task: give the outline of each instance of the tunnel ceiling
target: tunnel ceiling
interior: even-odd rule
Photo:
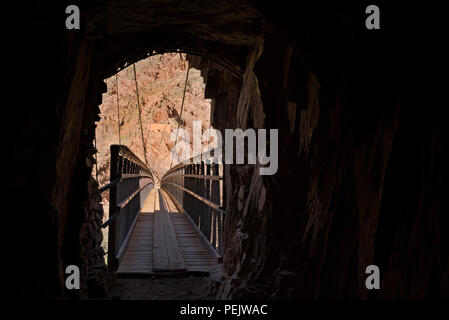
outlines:
[[[243,71],[248,49],[261,41],[261,14],[245,1],[240,0],[236,1],[217,2],[203,1],[189,1],[183,6],[172,0],[160,1],[116,1],[91,7],[84,15],[86,36],[95,42],[96,52],[102,53],[96,59],[97,72],[102,73],[106,76],[113,74],[117,69],[143,58],[153,50],[164,50],[171,48],[199,49],[207,55],[212,56],[233,68]]]

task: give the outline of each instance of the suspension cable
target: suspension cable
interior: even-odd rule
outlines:
[[[136,70],[134,62],[133,64],[134,76],[135,80],[136,90],[137,102],[139,117],[140,128],[141,132],[141,136],[144,154],[144,158],[145,162],[147,165],[148,167],[148,164],[146,152],[146,147],[144,139],[143,127],[142,123],[141,114],[140,101],[138,89],[138,84],[136,74]]]
[[[96,145],[96,130],[95,128],[94,135],[94,139],[95,155],[95,163],[96,177],[97,183],[98,181],[98,161],[97,157],[98,151]]]
[[[188,81],[189,72],[190,66],[190,62],[188,61],[187,71],[185,80],[185,84],[184,88],[182,101],[180,113],[178,119],[178,123],[176,135],[175,143],[174,147],[176,147],[177,142],[178,138],[178,135],[181,122],[184,104],[185,98],[186,89]],[[172,168],[173,158],[172,156],[169,170]]]
[[[118,77],[118,73],[116,73],[116,88],[117,102],[117,106],[118,124],[118,131],[119,145],[121,145],[121,138],[120,125],[121,127],[120,118],[119,99],[119,92]]]

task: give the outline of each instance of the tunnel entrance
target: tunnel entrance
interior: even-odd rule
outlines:
[[[212,272],[221,273],[219,266],[224,217],[223,200],[223,171],[221,165],[204,164],[201,160],[202,149],[211,147],[210,138],[200,141],[199,153],[185,155],[176,151],[175,144],[188,144],[190,149],[195,142],[189,139],[195,130],[203,131],[210,129],[211,113],[211,99],[205,99],[205,80],[201,75],[201,71],[190,66],[199,58],[176,52],[150,56],[120,71],[105,81],[108,89],[104,94],[100,108],[100,120],[96,123],[94,164],[91,176],[99,182],[103,209],[102,245],[106,262],[103,270],[121,276],[110,290],[116,294],[130,282],[129,277],[167,276],[171,274],[186,277],[193,275],[206,276]],[[150,287],[144,290],[147,294],[146,298],[150,299],[158,293]],[[98,270],[100,255],[89,261],[88,268],[94,263]],[[191,156],[201,159],[187,165],[183,165]],[[177,290],[175,285],[167,294],[167,298]],[[122,295],[135,295],[138,293],[125,291]],[[90,248],[94,252],[102,252],[99,248]],[[142,278],[141,283],[149,282]],[[179,136],[178,130],[184,134]],[[198,201],[201,196],[204,200]]]

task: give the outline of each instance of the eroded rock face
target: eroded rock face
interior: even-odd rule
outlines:
[[[253,166],[226,166],[227,207],[224,264],[228,277],[219,290],[220,298],[370,298],[418,298],[447,296],[447,271],[448,251],[440,232],[445,220],[440,213],[443,205],[436,195],[441,192],[444,171],[439,165],[445,158],[438,121],[432,120],[418,134],[412,123],[419,123],[418,114],[400,102],[398,94],[393,92],[393,83],[387,76],[395,78],[397,69],[376,63],[377,71],[367,74],[361,70],[364,57],[347,56],[331,79],[326,73],[320,77],[309,68],[298,50],[274,32],[249,59],[236,107],[230,104],[220,110],[214,109],[214,119],[225,113],[235,115],[222,123],[232,127],[279,128],[279,172],[273,177],[260,177]],[[382,291],[369,294],[365,287],[365,268],[371,264],[378,264],[382,271]],[[214,75],[214,83],[226,83],[227,77]],[[227,96],[231,101],[237,92],[229,90]],[[406,200],[411,194],[414,200]]]
[[[21,134],[7,143],[17,169],[6,173],[16,210],[6,216],[5,225],[12,230],[22,230],[23,237],[8,237],[7,257],[16,264],[7,267],[6,294],[57,297],[71,295],[64,291],[64,267],[69,264],[81,265],[83,280],[100,260],[96,232],[101,211],[95,206],[94,185],[91,179],[94,131],[105,86],[103,80],[116,72],[118,68],[144,58],[151,50],[200,47],[203,57],[211,55],[215,63],[195,60],[206,79],[206,98],[213,98],[213,125],[218,128],[279,128],[279,169],[275,176],[258,176],[255,166],[225,166],[227,216],[224,243],[224,267],[228,278],[220,285],[219,298],[417,298],[448,297],[448,220],[446,216],[448,145],[443,137],[442,110],[433,104],[417,111],[401,95],[407,83],[403,78],[406,55],[399,46],[398,32],[375,35],[360,30],[357,10],[344,7],[307,7],[294,11],[275,2],[268,5],[235,0],[224,5],[215,1],[194,1],[185,7],[177,6],[175,1],[136,1],[99,3],[92,1],[86,4],[83,20],[85,33],[68,33],[58,12],[65,12],[62,5],[49,8],[33,8],[38,21],[31,19],[26,49],[14,59],[22,58],[23,64],[14,67],[32,80],[32,94],[22,98],[21,90],[11,90],[14,102],[9,119],[22,119],[14,129]],[[365,266],[378,263],[382,276],[381,291],[368,294],[364,287]],[[24,278],[31,260],[34,264],[34,277]],[[31,47],[38,48],[33,59],[28,56]]]
[[[156,178],[160,179],[170,167],[170,153],[175,144],[169,136],[178,128],[179,117],[181,116],[180,129],[188,131],[191,147],[193,134],[193,121],[201,121],[202,128],[206,131],[210,126],[210,99],[204,99],[204,82],[198,69],[190,66],[184,101],[184,105],[182,100],[188,65],[185,54],[168,53],[163,55],[157,55],[149,57],[136,63],[136,72],[139,89],[141,116],[145,144],[146,156]],[[109,160],[110,144],[119,144],[119,136],[118,123],[120,123],[120,142],[128,147],[141,159],[145,159],[140,126],[133,67],[132,66],[118,73],[120,114],[117,109],[117,86],[115,76],[105,80],[108,90],[103,96],[103,101],[100,107],[101,113],[101,120],[97,122],[96,137],[97,156],[99,173],[98,178],[102,186],[109,182],[109,173],[110,167]],[[183,103],[182,117],[180,108]],[[176,160],[171,165],[179,164]]]

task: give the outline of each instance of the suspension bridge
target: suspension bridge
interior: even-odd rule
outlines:
[[[171,169],[161,178],[160,187],[156,187],[150,168],[125,146],[111,145],[111,154],[110,183],[100,189],[100,193],[109,190],[110,202],[110,218],[103,224],[103,228],[108,228],[108,268],[120,275],[152,275],[187,274],[206,275],[215,270],[221,259],[222,236],[225,211],[223,207],[223,176],[221,165],[203,163],[179,164]]]
[[[207,275],[215,270],[221,261],[223,226],[225,212],[223,199],[224,191],[222,165],[206,163],[200,157],[192,158],[189,163],[182,163],[170,168],[162,178],[155,177],[148,162],[142,124],[135,65],[133,65],[142,142],[144,153],[144,160],[139,159],[128,147],[121,145],[119,122],[119,145],[110,145],[110,182],[99,189],[100,193],[109,190],[109,219],[101,226],[108,229],[107,254],[107,262],[109,270],[121,276],[187,275]],[[189,66],[187,70],[179,120],[181,119],[189,71]],[[116,75],[117,91],[117,111],[119,116],[118,83]]]

